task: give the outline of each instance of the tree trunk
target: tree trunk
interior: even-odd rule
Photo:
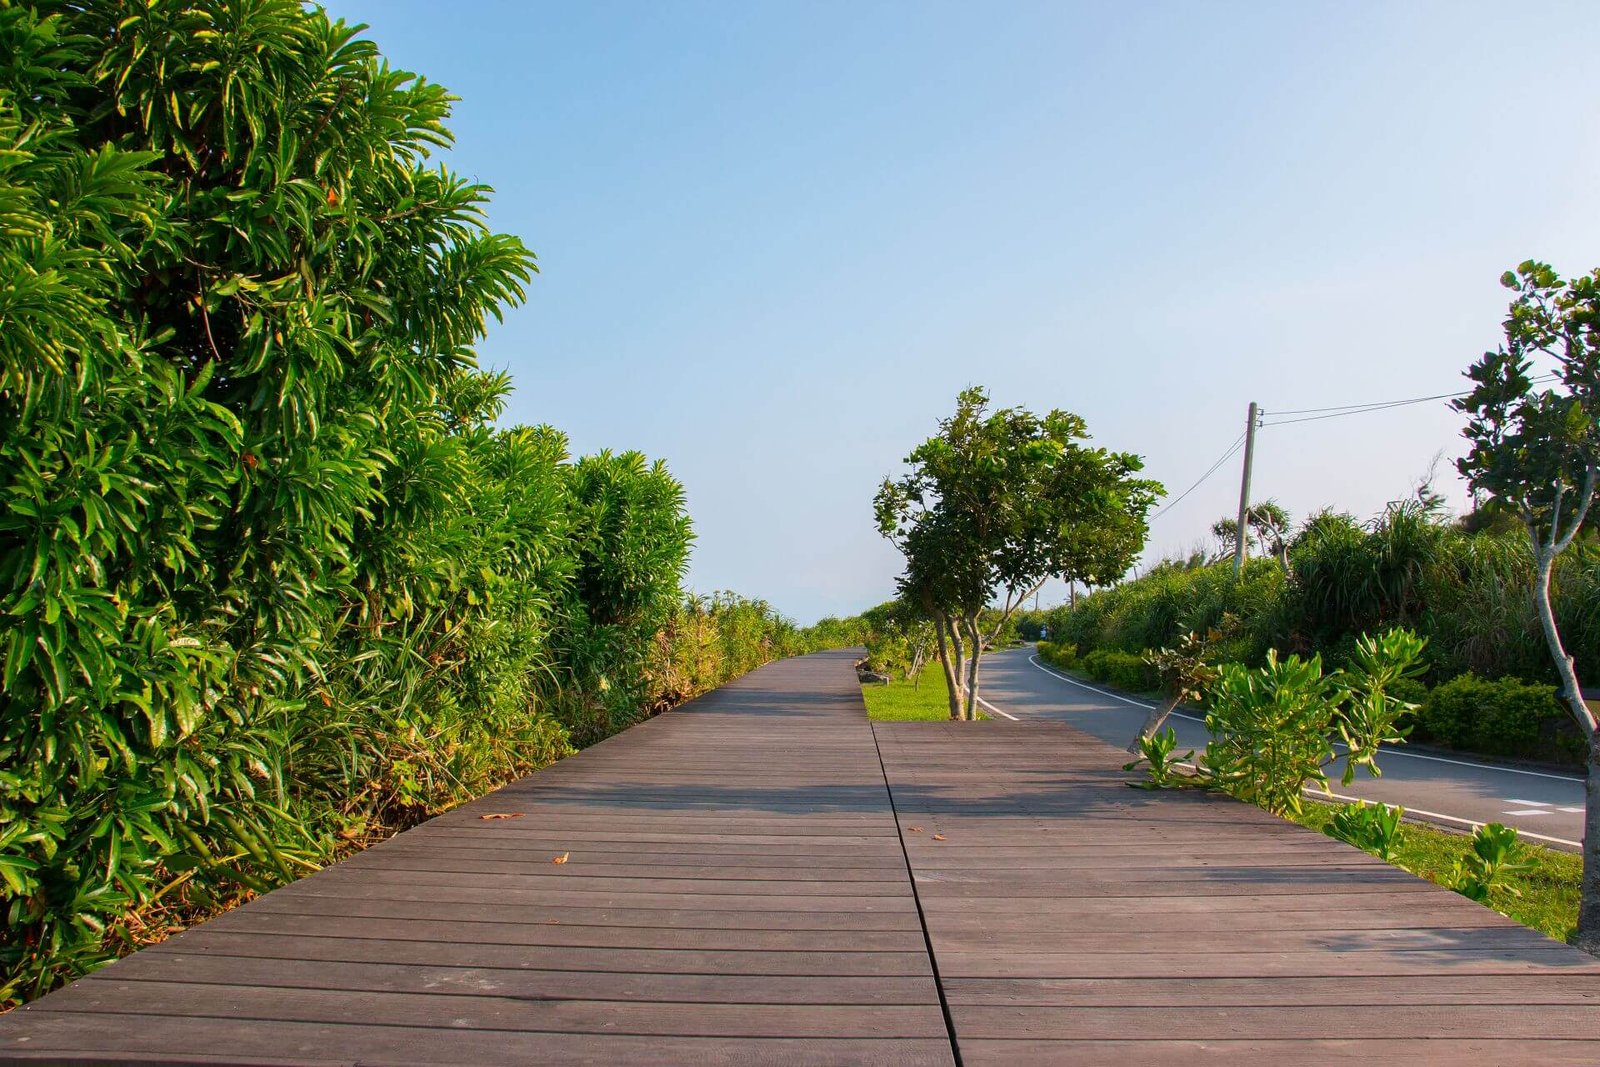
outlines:
[[[1565,649],[1557,625],[1550,596],[1550,584],[1555,552],[1546,547],[1536,545],[1537,572],[1534,591],[1537,609],[1544,633],[1561,682],[1562,696],[1586,737],[1593,738],[1596,732],[1595,716],[1584,702],[1572,658]]]
[[[977,717],[977,703],[978,677],[982,651],[982,639],[977,618],[975,615],[967,621],[968,638],[971,643],[967,664],[967,674],[965,700],[965,718],[969,721],[975,721]]]
[[[1128,752],[1136,755],[1142,752],[1141,741],[1154,737],[1181,700],[1181,692],[1176,692],[1164,700],[1161,705],[1151,710],[1137,735],[1127,747]]]
[[[1555,553],[1552,548],[1535,543],[1537,569],[1534,591],[1538,615],[1563,688],[1561,695],[1589,743],[1585,788],[1586,801],[1579,914],[1575,944],[1592,955],[1600,956],[1600,733],[1593,713],[1584,702],[1572,658],[1565,650],[1557,625],[1550,596],[1550,583]]]
[[[1591,734],[1585,784],[1586,807],[1585,812],[1580,899],[1577,929],[1574,944],[1591,955],[1600,956],[1600,733]]]
[[[954,629],[950,624],[948,616],[941,613],[935,613],[935,626],[939,660],[947,681],[950,718],[955,721],[961,719],[961,657],[959,640],[955,638]]]

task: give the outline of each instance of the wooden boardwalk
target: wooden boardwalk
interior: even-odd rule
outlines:
[[[951,1049],[880,763],[847,653],[781,662],[346,861],[138,954],[0,1020],[0,1059],[26,1054],[53,1063],[552,1064],[951,1064]],[[523,813],[521,818],[482,820],[495,813]]]
[[[874,724],[903,829],[918,892],[963,1064],[1234,1064],[1367,1063],[1600,1064],[1600,962],[1344,844],[1222,796],[1128,789],[1124,754],[1063,724],[996,722],[969,724]]]
[[[846,653],[830,653],[771,665],[713,694],[0,1018],[0,1060],[72,1064],[1099,1064],[1369,1062],[1600,1063],[1600,963],[1345,846],[1222,797],[1128,790],[1120,753],[1061,724],[867,724]]]

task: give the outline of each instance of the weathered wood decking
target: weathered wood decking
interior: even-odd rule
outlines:
[[[912,869],[962,1061],[968,1067],[990,1064],[1382,1063],[1600,1064],[1600,962],[1352,848],[1223,796],[1128,789],[1124,754],[1063,724],[984,722],[973,724],[874,724],[902,828]]]
[[[846,654],[830,653],[775,665],[332,868],[114,965],[0,1021],[0,1058],[62,1063],[315,1064],[720,1063],[1118,1063],[1373,1061],[1517,1063],[1600,1063],[1600,963],[1347,847],[1223,798],[1126,789],[1121,754],[1060,724],[867,724]]]
[[[949,1041],[877,752],[847,653],[778,663],[329,869],[137,954],[0,1021],[0,1058],[31,1050],[46,1062],[105,1063],[133,1053],[158,1062],[432,1064],[952,1063]],[[522,818],[484,821],[480,814],[516,812]]]

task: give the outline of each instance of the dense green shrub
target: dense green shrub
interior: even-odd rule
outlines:
[[[1428,737],[1443,744],[1486,754],[1519,757],[1549,754],[1556,732],[1566,725],[1568,716],[1551,685],[1527,683],[1510,677],[1487,681],[1469,672],[1433,688],[1427,695],[1419,717]]]
[[[1380,746],[1404,740],[1415,707],[1391,695],[1394,682],[1420,674],[1423,640],[1405,629],[1398,628],[1361,640],[1348,668],[1326,674],[1319,656],[1304,660],[1294,654],[1281,659],[1271,652],[1264,667],[1248,668],[1236,663],[1223,663],[1217,679],[1208,686],[1206,725],[1211,737],[1201,761],[1202,772],[1218,787],[1282,816],[1301,811],[1302,789],[1309,783],[1327,789],[1326,768],[1343,758],[1342,782],[1348,786],[1362,767],[1376,777]],[[1335,736],[1348,746],[1343,754],[1335,750]]]
[[[1039,658],[1046,663],[1061,669],[1072,669],[1078,666],[1077,646],[1064,642],[1040,641],[1036,644]]]
[[[1124,690],[1135,692],[1155,691],[1160,688],[1161,682],[1158,670],[1145,660],[1144,656],[1107,649],[1097,649],[1079,657],[1078,666],[1093,678]]]

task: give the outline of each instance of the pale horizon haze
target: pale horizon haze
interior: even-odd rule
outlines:
[[[1269,412],[1454,393],[1469,362],[1498,342],[1508,295],[1497,279],[1525,258],[1544,259],[1568,275],[1599,267],[1600,19],[1591,3],[1044,4],[580,4],[355,0],[328,4],[331,14],[362,23],[393,65],[420,73],[458,94],[449,166],[495,187],[490,224],[520,236],[541,260],[528,302],[491,327],[480,360],[515,376],[506,423],[549,423],[569,433],[575,453],[633,448],[665,461],[685,485],[697,535],[689,585],[762,597],[799,622],[858,611],[892,596],[900,557],[872,528],[871,494],[972,383],[987,386],[996,403],[1080,413],[1100,445],[1136,453],[1176,497],[1242,433],[1249,400]],[[1467,497],[1449,462],[1460,450],[1460,417],[1439,402],[1262,430],[1254,486],[1300,516],[1326,506],[1368,517],[1409,492],[1441,451],[1439,486],[1460,509]],[[1153,523],[1146,562],[1209,542],[1209,524],[1237,507],[1238,457]]]

